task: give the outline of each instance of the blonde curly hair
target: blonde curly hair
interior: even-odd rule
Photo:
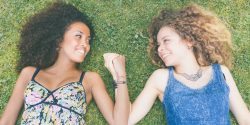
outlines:
[[[232,67],[232,49],[231,34],[227,28],[219,18],[210,12],[203,9],[199,6],[195,4],[192,4],[179,11],[163,9],[158,16],[154,17],[150,25],[148,30],[150,39],[148,49],[149,54],[154,64],[156,64],[162,67],[166,67],[160,58],[157,51],[157,35],[159,31],[162,27],[168,27],[172,28],[179,34],[181,38],[187,40],[192,43],[193,51],[199,65],[203,66],[207,66],[213,63],[217,63],[225,65],[230,68]]]

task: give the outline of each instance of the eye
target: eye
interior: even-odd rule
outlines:
[[[160,43],[157,42],[156,45],[158,48],[160,45]]]
[[[77,35],[79,34],[75,35],[77,38],[81,39],[82,35]]]
[[[166,43],[170,41],[169,39],[165,39],[164,38],[163,43]]]

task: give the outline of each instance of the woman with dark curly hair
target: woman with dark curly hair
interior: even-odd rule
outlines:
[[[80,70],[78,65],[83,62],[87,54],[90,50],[90,45],[94,35],[92,24],[87,16],[72,5],[61,2],[56,2],[30,18],[21,31],[21,38],[19,47],[20,53],[20,60],[17,67],[20,74],[15,87],[0,122],[1,125],[6,125],[15,124],[17,117],[22,106],[24,103],[24,111],[22,115],[22,119],[21,124],[47,124],[54,124],[81,125],[85,124],[85,116],[87,108],[87,104],[94,98],[98,107],[106,120],[110,125],[119,124],[127,124],[129,102],[127,89],[125,73],[121,74],[117,74],[116,81],[119,85],[117,84],[116,103],[114,104],[107,92],[104,84],[100,76],[94,72],[84,72]],[[119,67],[125,61],[123,56],[118,56],[113,61],[115,65]]]
[[[227,67],[231,67],[231,38],[230,33],[224,24],[213,14],[204,10],[197,5],[191,5],[179,10],[163,10],[157,17],[153,18],[152,22],[149,28],[150,41],[149,42],[149,53],[151,56],[154,63],[163,67],[163,68],[155,71],[148,80],[145,87],[132,105],[129,117],[128,124],[135,124],[147,114],[154,103],[156,98],[159,98],[163,105],[168,125],[230,125],[229,108],[235,116],[239,124],[244,125],[250,125],[250,113],[238,90],[231,74]],[[108,68],[116,71],[116,70],[112,66]]]

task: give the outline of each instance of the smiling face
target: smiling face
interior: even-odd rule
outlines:
[[[83,62],[83,61],[90,49],[90,31],[88,27],[84,23],[80,22],[74,22],[76,23],[72,23],[67,29],[64,35],[64,36],[63,40],[60,45],[59,58],[60,56],[68,58],[69,60],[76,63],[80,63]]]
[[[158,53],[159,56],[163,61],[166,66],[174,66],[180,64],[183,59],[185,59],[186,54],[190,53],[190,50],[188,49],[187,42],[184,41],[172,28],[168,27],[162,27],[159,31],[157,35]]]

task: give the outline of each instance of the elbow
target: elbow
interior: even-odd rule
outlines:
[[[245,122],[243,125],[250,125],[250,112],[248,112],[248,116],[246,117]]]
[[[110,124],[108,125],[115,125],[115,122],[113,121],[108,123]]]
[[[250,125],[250,115],[246,117],[239,122],[239,125]]]
[[[128,125],[134,125],[132,122],[128,121]]]
[[[107,122],[109,123],[107,124],[112,125],[128,125],[120,120],[117,120],[113,119]]]
[[[128,125],[127,120],[126,122],[116,121],[112,122],[114,123],[110,123],[110,125]]]
[[[16,124],[11,121],[0,119],[0,125],[13,125]]]
[[[246,118],[245,122],[241,125],[250,125],[250,116],[247,118]]]
[[[245,120],[247,121],[240,122],[239,125],[250,125],[250,120]]]
[[[112,125],[128,125],[128,115],[123,115],[125,114],[121,115],[118,116],[117,114],[114,118],[114,119],[111,120],[109,124]]]
[[[132,121],[130,117],[128,120],[128,125],[134,125],[137,124],[133,122],[133,119]]]

